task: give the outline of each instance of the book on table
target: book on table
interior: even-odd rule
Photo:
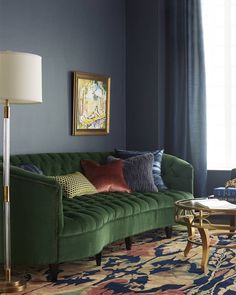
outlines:
[[[234,197],[231,199],[235,199],[236,197],[236,188],[234,187],[216,187],[218,188],[214,188],[213,193],[216,198],[221,198],[230,197]]]
[[[215,199],[216,198],[213,198],[209,199],[199,199],[193,200],[191,201],[194,206],[201,207],[209,209],[227,209],[231,210],[236,209],[236,204],[233,204],[227,201],[223,200]]]

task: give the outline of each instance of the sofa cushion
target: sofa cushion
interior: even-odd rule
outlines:
[[[89,160],[81,160],[81,164],[83,168],[85,174],[88,179],[93,183],[96,188],[98,192],[130,192],[130,190],[124,178],[123,171],[123,165],[121,160],[115,161],[111,163],[109,163],[105,165],[100,165],[97,163],[93,161]]]
[[[152,169],[154,157],[152,153],[148,153],[146,154],[140,155],[123,160],[123,170],[125,179],[131,191],[146,192],[157,192],[158,190],[156,186],[155,185],[153,176],[152,171]],[[111,162],[117,160],[119,159],[112,156],[108,156],[108,161]]]
[[[159,190],[162,190],[167,189],[167,186],[165,185],[161,175],[161,167],[162,157],[164,152],[163,148],[162,150],[157,150],[152,152],[154,158],[152,170],[154,181],[155,184]],[[118,149],[115,149],[115,153],[116,157],[123,159],[126,159],[135,156],[147,153],[149,153],[148,151],[142,152],[144,151],[134,151]]]
[[[174,219],[174,205],[175,201],[185,198],[186,199],[193,198],[191,193],[173,190],[166,190],[166,191],[155,193],[140,193],[136,192],[128,193],[115,193],[117,192],[109,193],[99,193],[89,196],[82,196],[79,198],[70,199],[66,198],[63,199],[64,221],[64,227],[62,236],[69,236],[97,230],[104,226],[106,223],[110,223],[116,220],[120,220],[144,213],[154,212],[156,211],[156,221],[149,225],[149,229],[157,227],[158,221],[159,212],[164,210],[166,208],[171,208]],[[162,223],[166,223],[164,219]],[[170,217],[166,216],[167,220]]]
[[[49,177],[52,178],[56,180],[63,188],[64,195],[69,198],[72,198],[76,196],[81,196],[87,194],[92,194],[97,193],[97,191],[93,184],[81,173],[80,172],[76,172],[76,173],[58,176],[53,176]]]

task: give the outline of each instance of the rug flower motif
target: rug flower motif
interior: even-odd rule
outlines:
[[[186,245],[186,241],[187,235],[185,231],[175,230],[172,239],[166,239],[164,233],[159,230],[139,235],[134,238],[134,243],[131,251],[126,251],[122,240],[109,246],[104,250],[101,268],[96,266],[94,258],[87,259],[77,262],[61,264],[57,283],[47,282],[48,273],[47,268],[27,269],[29,279],[26,291],[22,294],[46,295],[51,294],[82,295],[100,295],[143,294],[150,295],[155,294],[178,295],[187,294],[191,295],[198,294],[215,294],[219,295],[224,294],[236,294],[236,250],[219,248],[218,250],[212,248],[210,254],[209,265],[207,274],[202,273],[200,269],[201,257],[201,246],[193,247],[188,256],[184,258],[183,251]],[[236,242],[236,238],[231,238],[231,241]],[[225,241],[226,236],[224,236],[221,242]]]

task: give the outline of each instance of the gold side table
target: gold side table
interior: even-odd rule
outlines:
[[[223,235],[227,234],[229,237],[235,234],[236,226],[236,209],[220,209],[222,208],[213,209],[202,207],[196,204],[197,199],[192,200],[180,200],[175,203],[175,207],[176,211],[175,218],[176,222],[187,226],[188,236],[187,243],[186,247],[184,251],[184,256],[186,257],[191,249],[193,244],[200,245],[202,246],[202,251],[201,270],[206,273],[208,269],[209,251],[210,247],[219,248],[236,248],[236,244],[231,243],[227,245],[223,245],[211,244],[211,239],[209,235],[209,230],[215,230],[210,234],[217,235]],[[212,217],[218,216],[223,216],[226,222],[228,217],[229,223],[218,223],[214,222]],[[198,231],[200,235],[201,241],[197,241],[196,230]]]

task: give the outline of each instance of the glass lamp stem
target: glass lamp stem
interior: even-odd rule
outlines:
[[[3,177],[4,199],[4,245],[5,273],[6,281],[11,281],[11,247],[10,224],[10,107],[9,102],[7,99],[4,108],[4,119],[3,142]]]
[[[3,236],[4,256],[4,278],[0,277],[0,294],[20,292],[24,290],[26,286],[26,279],[18,274],[12,274],[11,261],[11,233],[10,210],[10,149],[10,107],[9,102],[7,99],[5,102],[4,111],[3,134],[3,190],[4,194],[3,199],[3,222],[4,232]]]

